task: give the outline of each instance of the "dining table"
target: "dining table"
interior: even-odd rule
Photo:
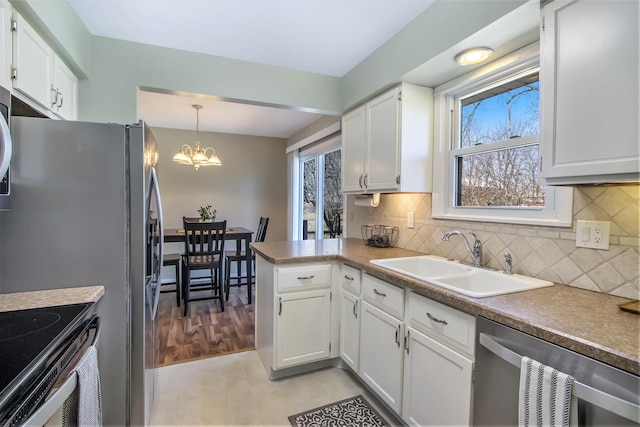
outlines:
[[[242,285],[247,284],[247,298],[248,304],[252,303],[252,267],[252,253],[249,245],[252,239],[253,231],[243,227],[230,226],[226,228],[225,237],[225,242],[232,241],[236,241],[236,251],[245,253],[247,276],[247,282],[238,283]],[[185,233],[183,228],[166,228],[164,231],[164,243],[177,243],[185,241]],[[230,272],[223,271],[223,277]]]

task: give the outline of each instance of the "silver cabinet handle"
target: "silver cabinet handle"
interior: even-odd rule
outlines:
[[[409,354],[409,347],[410,331],[408,330],[406,335],[404,339],[404,348],[407,354]]]
[[[59,110],[62,106],[63,107],[64,100],[63,96],[64,95],[60,92],[57,93],[61,96],[59,96],[59,101],[57,107]]]
[[[278,315],[281,315],[282,311],[282,299],[280,296],[279,301],[279,308]]]
[[[51,107],[53,107],[57,105],[58,101],[58,95],[59,93],[57,89],[52,85],[51,84],[50,93],[50,97]]]
[[[375,288],[374,289],[374,293],[379,296],[384,297],[388,296],[386,294],[379,291]]]
[[[357,318],[358,317],[357,312],[358,300],[356,300],[353,306],[353,313],[355,318]]]
[[[299,280],[305,280],[312,279],[316,276],[313,275],[309,275],[311,276],[300,276],[296,278]]]
[[[344,278],[350,281],[353,281],[354,279],[354,278],[347,275],[344,275]]]
[[[399,349],[400,347],[400,338],[399,338],[401,331],[401,325],[398,325],[398,327],[395,333],[395,339],[398,346]]]
[[[363,188],[363,175],[361,174],[359,178],[359,184],[360,188]]]
[[[430,320],[434,322],[444,324],[442,325],[446,325],[448,324],[447,321],[439,319],[433,316],[428,312],[427,311],[427,316]]]
[[[365,173],[364,178],[364,187],[367,188],[368,188],[367,180],[368,174]]]

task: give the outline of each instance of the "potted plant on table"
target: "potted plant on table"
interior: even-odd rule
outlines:
[[[198,210],[201,222],[212,222],[215,220],[216,214],[216,210],[211,208],[213,207],[209,204],[205,205],[207,206],[201,206]]]

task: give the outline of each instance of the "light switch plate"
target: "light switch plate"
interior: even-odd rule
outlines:
[[[411,229],[415,228],[415,213],[413,212],[408,212],[407,215],[407,228]]]
[[[576,247],[582,247],[606,250],[610,249],[609,248],[610,221],[592,221],[578,220],[576,226]]]

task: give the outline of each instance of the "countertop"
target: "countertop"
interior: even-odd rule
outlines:
[[[628,299],[558,284],[549,287],[486,298],[473,298],[390,271],[369,263],[373,259],[426,255],[425,254],[398,248],[375,248],[366,246],[359,238],[319,240],[264,242],[250,244],[256,253],[271,263],[280,264],[336,260],[360,269],[365,272],[470,314],[482,316],[629,372],[640,375],[640,315],[620,310],[616,305],[629,301]]]
[[[104,295],[105,291],[104,286],[99,285],[94,286],[67,288],[51,290],[29,291],[13,293],[0,294],[0,312],[4,312],[35,308],[91,302],[97,302]]]

